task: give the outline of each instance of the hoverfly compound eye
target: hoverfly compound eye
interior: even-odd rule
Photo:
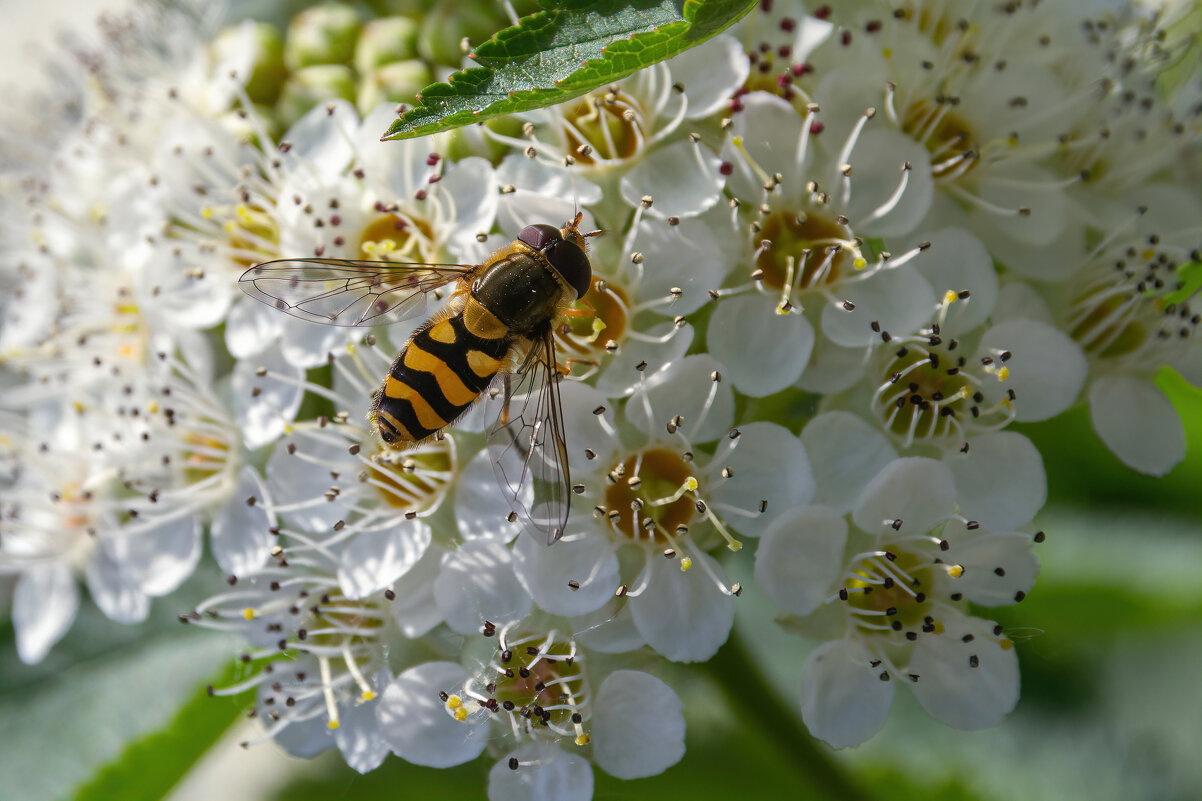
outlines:
[[[591,267],[588,257],[582,248],[573,242],[562,240],[547,249],[544,254],[549,262],[566,282],[575,289],[578,298],[583,297],[590,288],[592,278]]]
[[[535,250],[542,251],[563,240],[560,231],[550,224],[536,224],[525,227],[518,235],[517,239]]]

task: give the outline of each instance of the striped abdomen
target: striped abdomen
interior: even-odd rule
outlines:
[[[390,370],[376,403],[376,422],[381,436],[386,443],[400,445],[425,439],[453,422],[462,415],[490,383],[503,364],[512,341],[507,331],[499,330],[488,332],[500,334],[497,338],[484,338],[468,330],[461,313],[419,329],[399,353]]]

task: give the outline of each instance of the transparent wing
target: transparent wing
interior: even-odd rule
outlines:
[[[251,268],[240,277],[239,284],[247,294],[274,308],[304,320],[328,325],[347,326],[373,326],[389,324],[420,315],[425,311],[427,294],[474,273],[478,266],[470,265],[362,261],[313,258],[269,261]]]
[[[496,421],[489,433],[488,449],[498,483],[517,518],[527,530],[543,537],[551,545],[563,536],[569,513],[571,486],[559,388],[560,373],[557,369],[553,336],[549,332],[534,344],[523,369],[519,373],[503,375],[489,403],[495,406]]]

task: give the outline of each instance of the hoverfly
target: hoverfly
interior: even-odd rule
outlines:
[[[420,326],[400,350],[372,404],[367,418],[386,447],[400,450],[426,441],[460,418],[485,393],[497,404],[496,418],[488,433],[488,446],[495,476],[506,499],[523,526],[553,543],[562,537],[569,513],[571,484],[558,383],[561,377],[553,334],[571,305],[588,291],[593,277],[585,240],[602,232],[581,233],[578,228],[583,215],[559,228],[544,223],[524,227],[513,242],[478,265],[389,262],[312,258],[269,261],[246,270],[238,283],[248,295],[300,319],[329,325],[367,327],[389,324],[418,316],[426,309],[426,296],[454,283],[449,302]]]

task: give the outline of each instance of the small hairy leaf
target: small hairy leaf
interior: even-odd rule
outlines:
[[[755,4],[744,0],[562,0],[551,7],[521,19],[517,25],[504,29],[475,49],[470,57],[479,65],[453,74],[447,83],[435,83],[423,90],[417,106],[404,112],[387,131],[383,139],[408,139],[455,128],[505,114],[536,109],[574,98],[704,42],[736,21]]]

